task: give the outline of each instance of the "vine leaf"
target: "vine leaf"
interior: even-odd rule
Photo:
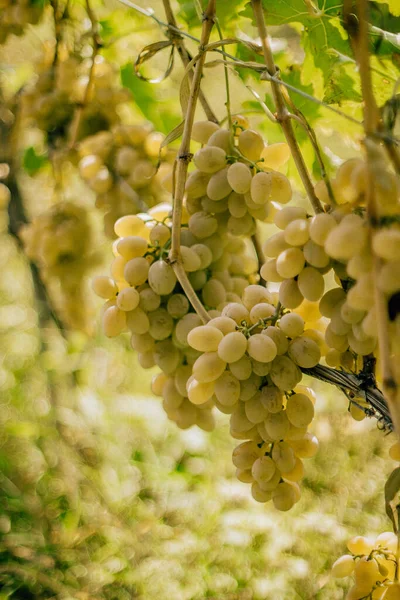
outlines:
[[[217,7],[217,17],[221,26],[225,30],[234,30],[239,17],[239,13],[245,6],[247,0],[218,0]],[[178,0],[178,4],[180,5],[179,17],[185,21],[189,28],[198,27],[200,24],[199,17],[196,10],[196,2],[185,0]],[[205,3],[201,2],[202,7],[205,8]]]
[[[48,161],[48,156],[45,154],[38,154],[33,146],[31,146],[25,150],[22,161],[22,164],[25,171],[31,176],[35,175]]]
[[[400,466],[391,473],[385,485],[385,507],[387,515],[391,519],[395,533],[397,533],[398,529],[398,521],[397,508],[398,502],[394,501],[397,494],[400,490]]]

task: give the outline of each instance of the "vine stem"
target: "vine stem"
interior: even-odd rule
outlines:
[[[270,80],[272,92],[276,109],[276,117],[281,126],[303,184],[315,213],[319,213],[324,212],[321,203],[315,194],[313,185],[298,144],[294,132],[290,119],[290,115],[286,107],[280,84],[275,80]],[[252,7],[258,31],[262,46],[265,63],[270,76],[276,76],[278,71],[275,65],[271,48],[268,37],[262,6],[261,0],[251,0]]]
[[[179,31],[174,14],[171,7],[170,0],[163,0],[163,4],[166,17],[169,26],[168,29],[169,35],[175,45],[184,67],[186,68],[192,59],[185,45],[183,37],[177,30]],[[202,106],[208,120],[213,122],[218,123],[218,119],[213,111],[202,90],[200,88],[199,93],[199,100]],[[190,83],[193,78],[193,72],[191,69],[188,74]]]
[[[379,208],[376,196],[374,172],[374,156],[373,147],[376,143],[373,138],[379,128],[379,113],[372,87],[368,41],[368,17],[367,0],[357,0],[356,7],[356,15],[352,10],[352,4],[346,0],[344,7],[344,22],[350,38],[359,70],[364,106],[364,122],[366,158],[368,167],[367,171],[368,183],[366,194],[367,213],[369,225],[369,235],[371,244],[376,225],[379,221]],[[400,436],[400,406],[397,400],[397,385],[393,374],[389,333],[388,312],[387,302],[383,293],[377,286],[378,277],[382,264],[381,259],[373,253],[372,271],[373,277],[373,292],[376,314],[383,389],[391,414],[395,430]]]
[[[98,23],[96,17],[90,4],[90,0],[85,0],[86,6],[86,11],[91,24],[93,44],[92,60],[88,76],[88,80],[83,99],[81,103],[77,106],[71,126],[70,140],[68,146],[70,150],[73,149],[77,141],[79,134],[84,110],[89,101],[93,85],[94,71],[96,62],[96,58],[103,44],[98,31]]]
[[[195,293],[192,287],[181,262],[180,247],[180,240],[183,200],[188,167],[192,157],[190,153],[190,142],[197,101],[199,97],[201,78],[206,55],[205,47],[208,43],[214,23],[216,4],[216,0],[209,0],[208,4],[203,16],[203,21],[199,51],[199,57],[195,65],[187,107],[184,117],[184,127],[176,164],[173,206],[173,213],[171,243],[171,249],[169,255],[169,259],[179,282],[191,302],[193,307],[204,322],[207,322],[210,318],[207,312]]]

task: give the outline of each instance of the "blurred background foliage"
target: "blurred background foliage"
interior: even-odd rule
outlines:
[[[97,318],[98,306],[87,284],[90,333],[65,333],[41,317],[43,313],[34,296],[29,266],[7,230],[7,216],[1,213],[0,260],[0,598],[86,600],[199,600],[342,599],[348,582],[329,578],[330,565],[344,550],[346,540],[354,534],[376,534],[390,528],[384,513],[383,486],[392,465],[386,454],[390,443],[373,421],[354,422],[348,414],[346,397],[313,381],[318,398],[314,431],[322,443],[318,455],[307,463],[301,500],[289,514],[279,513],[270,506],[259,505],[251,498],[248,486],[235,480],[231,454],[234,444],[229,434],[228,418],[220,413],[216,430],[208,435],[196,427],[182,432],[167,420],[159,402],[149,393],[152,372],[141,369],[127,339],[106,340],[99,330]],[[102,54],[119,68],[122,84],[132,92],[132,101],[123,108],[123,117],[133,122],[149,120],[165,134],[180,121],[178,91],[183,71],[178,63],[169,79],[154,87],[134,76],[132,63],[143,45],[165,38],[153,21],[126,9],[115,0],[95,5],[105,46]],[[294,20],[298,2],[285,3],[290,11],[274,21],[273,46],[284,80],[361,120],[361,111],[354,64],[345,56],[344,40],[339,61],[321,53],[320,60],[331,60],[329,86],[302,42],[316,43],[324,25],[334,37],[341,31],[327,2],[325,17],[315,30],[316,39],[305,35],[309,22]],[[44,45],[54,43],[51,11],[45,11],[43,21],[19,38],[11,36],[0,50],[3,93],[8,99],[33,76]],[[361,128],[323,107],[293,95],[293,99],[317,131],[329,168],[358,153]],[[26,130],[18,148],[28,167],[20,176],[26,210],[32,218],[54,202],[54,173],[47,162],[36,176],[30,176],[26,149],[33,148],[35,156],[43,154],[43,140],[39,131]],[[232,76],[234,112],[245,112],[271,142],[283,140],[280,132],[267,119],[241,79],[259,91],[269,106],[269,95],[256,79],[241,72]],[[98,257],[98,272],[105,272],[111,245],[102,232],[101,216],[93,207],[93,193],[81,184],[72,168],[67,173],[66,195],[90,209],[94,251]],[[254,32],[243,1],[222,2],[220,19],[226,35],[238,34],[240,10],[240,34],[251,40]],[[383,103],[399,73],[388,58],[393,50],[389,44],[377,50],[375,78]],[[221,66],[207,69],[203,87],[219,118],[224,118]],[[200,33],[193,3],[179,0],[180,17],[194,35]],[[166,64],[161,57],[144,68],[147,76],[160,75]],[[309,141],[298,131],[306,160],[312,165],[315,157]],[[162,17],[162,2],[151,1],[151,8]],[[386,3],[376,16],[382,26]],[[295,179],[293,164],[288,165],[288,174]],[[239,57],[247,59],[245,50],[238,49]],[[83,18],[78,26],[89,29]]]

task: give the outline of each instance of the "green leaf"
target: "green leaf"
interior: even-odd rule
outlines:
[[[37,154],[35,148],[32,146],[25,150],[22,162],[24,170],[31,176],[35,175],[48,161],[48,158],[46,154]]]
[[[225,34],[229,31],[233,31],[240,15],[240,11],[244,8],[247,0],[218,0],[216,11],[216,15]],[[198,27],[201,25],[201,20],[196,9],[196,2],[187,0],[178,0],[180,10],[178,14],[181,19],[183,19],[189,28]],[[207,4],[205,0],[199,0],[198,5],[204,11]]]
[[[391,473],[385,485],[385,506],[386,512],[393,524],[395,532],[397,531],[398,525],[395,518],[395,508],[398,503],[392,503],[398,493],[400,489],[400,466]]]
[[[161,100],[160,88],[140,79],[135,73],[133,65],[130,62],[120,68],[120,72],[121,82],[123,86],[131,91],[133,95],[133,99],[135,104],[146,118],[150,120],[160,132],[167,133],[177,125],[179,118],[176,113],[171,110],[171,104],[168,100],[167,93],[165,101]]]
[[[400,4],[398,0],[376,0],[376,3],[379,4],[385,5],[392,15],[396,16],[400,16]]]

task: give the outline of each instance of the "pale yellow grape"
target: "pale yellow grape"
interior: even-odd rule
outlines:
[[[254,479],[251,473],[251,469],[236,469],[235,475],[238,480],[243,483],[253,483]]]
[[[232,363],[238,361],[245,354],[247,346],[247,340],[245,336],[239,330],[234,332],[228,333],[225,337],[221,338],[218,347],[218,356],[224,361],[228,363]]]
[[[359,421],[361,421],[365,419],[366,415],[364,411],[360,407],[353,403],[351,403],[349,409],[350,414],[354,420]]]
[[[187,339],[189,332],[196,327],[197,327],[203,324],[199,316],[195,313],[189,313],[185,315],[177,322],[174,333],[176,342],[183,348],[188,347],[189,345]]]
[[[292,194],[292,189],[289,181],[287,177],[281,173],[276,171],[272,171],[267,174],[270,176],[271,183],[270,200],[278,202],[281,204],[287,204],[291,200]]]
[[[283,307],[291,309],[297,308],[302,302],[304,298],[303,297],[300,291],[296,279],[287,279],[280,284],[279,291],[279,300]]]
[[[97,194],[103,194],[110,190],[113,184],[113,180],[112,176],[110,172],[106,166],[102,166],[97,172],[95,176],[89,180],[89,184],[92,190]]]
[[[249,312],[243,304],[239,303],[231,302],[224,307],[222,311],[222,316],[228,317],[232,319],[239,325],[243,322],[250,322],[250,317]]]
[[[342,319],[341,313],[342,305],[338,304],[335,308],[332,314],[331,319],[330,326],[333,332],[338,335],[344,335],[348,333],[351,329],[351,325]]]
[[[286,353],[289,343],[284,332],[279,328],[275,326],[269,326],[261,332],[263,333],[261,334],[269,336],[274,342],[277,348],[277,354],[281,355]]]
[[[375,541],[374,546],[376,548],[380,548],[378,547],[384,548],[394,555],[397,551],[397,535],[390,531],[382,533],[378,535]]]
[[[282,410],[283,402],[283,398],[282,391],[273,385],[265,385],[261,390],[261,402],[270,413],[278,413]]]
[[[135,309],[139,304],[140,297],[139,294],[135,288],[125,288],[118,294],[117,299],[117,305],[120,310],[127,311],[131,311]]]
[[[332,567],[332,576],[337,578],[341,578],[346,577],[352,574],[354,570],[355,564],[354,557],[351,555],[343,555],[335,561]]]
[[[206,403],[212,396],[214,392],[214,382],[205,383],[201,383],[195,379],[191,379],[193,380],[188,383],[187,390],[189,399],[192,404],[199,405]]]
[[[281,474],[279,470],[275,468],[275,471],[273,475],[270,480],[266,481],[264,480],[260,480],[259,479],[258,484],[263,491],[267,492],[271,492],[276,489],[281,480]],[[261,424],[256,427],[262,427],[262,424]]]
[[[281,230],[285,230],[290,223],[295,220],[306,220],[307,216],[306,210],[300,207],[294,206],[288,206],[282,208],[275,213],[274,220],[275,225]]]
[[[261,454],[262,452],[255,442],[251,441],[247,442],[244,442],[235,448],[232,454],[232,461],[235,466],[239,469],[251,469],[254,463]]]
[[[186,246],[181,246],[180,250],[181,254],[181,258],[183,266],[186,272],[193,272],[199,270],[201,266],[201,261],[197,253],[190,248]]]
[[[243,402],[239,402],[235,407],[230,417],[230,424],[231,436],[233,431],[237,434],[242,434],[246,432],[246,437],[252,437],[247,433],[254,428],[254,424],[249,421],[245,413],[245,406]]]
[[[277,349],[275,344],[273,340],[269,337],[262,334],[254,334],[248,339],[247,344],[247,351],[249,355],[256,360],[260,362],[268,363],[272,361],[276,357],[277,353]]]
[[[397,261],[400,255],[400,229],[390,228],[383,228],[375,233],[372,240],[372,247],[375,254],[381,258],[390,261]]]
[[[301,336],[290,342],[288,352],[289,357],[299,366],[303,368],[311,368],[317,365],[321,357],[321,352],[317,343],[309,337]]]
[[[225,198],[219,201],[213,201],[205,195],[201,200],[201,207],[205,212],[210,213],[218,214],[222,213],[226,213],[228,206],[228,197]]]
[[[337,222],[331,214],[325,213],[319,213],[312,218],[310,222],[310,226],[309,231],[311,240],[323,247],[329,234],[333,229],[337,227]]]
[[[317,453],[319,445],[318,441],[315,435],[310,433],[306,433],[302,439],[293,439],[288,442],[293,449],[296,455],[300,458],[312,458]]]
[[[259,133],[250,129],[248,129],[241,132],[238,137],[238,146],[240,151],[243,156],[250,160],[254,162],[259,160],[262,152],[264,148],[264,141]]]
[[[165,385],[168,379],[166,375],[165,374],[161,372],[162,373],[158,373],[152,377],[151,384],[151,390],[154,395],[158,396],[162,396],[162,392]]]
[[[344,322],[351,324],[359,323],[365,315],[365,311],[361,311],[353,308],[345,301],[340,306],[340,314]]]
[[[285,240],[284,230],[269,237],[264,243],[262,249],[264,254],[269,257],[273,258],[277,258],[282,252],[290,247],[288,243]]]
[[[233,191],[239,194],[244,194],[249,191],[252,180],[252,174],[250,168],[245,164],[240,162],[236,162],[229,166],[227,173],[228,182]]]
[[[221,200],[227,196],[233,191],[229,183],[227,175],[229,167],[226,167],[213,174],[210,179],[207,188],[207,195],[211,200],[216,201]]]
[[[311,400],[305,394],[297,393],[288,398],[286,408],[287,417],[292,424],[296,427],[306,427],[311,423],[314,417],[314,406]]]
[[[104,311],[102,318],[102,325],[104,334],[108,337],[115,337],[122,333],[126,326],[126,316],[125,312],[121,311],[117,306],[111,306]]]
[[[292,482],[298,482],[303,478],[305,473],[304,466],[301,460],[295,455],[295,463],[293,468],[289,470],[282,470],[282,477],[286,480]]]
[[[273,305],[265,303],[261,303],[255,305],[250,311],[250,319],[251,323],[255,324],[259,322],[260,320],[270,318],[275,312],[275,308]]]
[[[272,450],[272,458],[275,463],[277,468],[282,472],[291,471],[295,467],[296,461],[294,452],[291,446],[287,442],[283,441],[278,441],[280,442],[275,443]]]
[[[277,271],[280,276],[286,279],[294,278],[296,276],[301,272],[305,265],[305,260],[304,255],[301,249],[297,248],[288,248],[279,254],[276,265]]]
[[[260,272],[261,277],[267,282],[282,282],[284,279],[278,273],[276,269],[276,258],[269,260],[262,265]]]
[[[87,155],[81,159],[78,166],[80,175],[83,179],[88,180],[92,179],[98,172],[103,165],[102,159],[97,155]]]
[[[180,319],[188,313],[189,307],[189,302],[186,297],[182,294],[173,294],[168,300],[167,305],[167,309],[169,313],[172,317],[176,319]]]
[[[207,307],[214,308],[218,306],[226,300],[226,292],[225,288],[221,282],[216,279],[212,278],[204,285],[202,292],[202,296],[203,302]]]
[[[230,154],[231,152],[231,134],[229,130],[225,129],[220,129],[217,131],[213,132],[207,142],[207,146],[213,146],[221,148],[227,153]]]
[[[210,179],[210,174],[204,173],[200,171],[193,171],[188,177],[186,181],[185,188],[188,198],[200,198],[205,195],[207,191],[207,187]]]
[[[240,399],[244,402],[246,402],[255,396],[258,392],[262,380],[260,376],[253,372],[250,377],[246,380],[240,382]],[[252,360],[253,369],[254,367],[254,361]]]
[[[219,125],[213,122],[205,120],[206,121],[198,121],[193,124],[191,136],[193,140],[202,144],[206,144],[211,135],[215,132],[219,130]]]
[[[126,263],[122,256],[118,256],[112,261],[110,271],[112,276],[115,280],[118,283],[124,281],[124,270]]]
[[[181,405],[172,416],[178,427],[182,429],[187,429],[196,423],[197,415],[197,409],[193,404],[188,401],[187,402],[184,400]]]
[[[148,332],[144,334],[132,334],[130,344],[131,342],[131,347],[135,350],[139,352],[148,352],[154,349],[155,346],[155,342]]]
[[[146,230],[144,222],[136,215],[128,215],[121,217],[115,222],[114,229],[116,235],[121,238],[131,236],[139,236],[143,234]]]
[[[271,178],[269,174],[263,172],[259,172],[254,175],[251,182],[250,192],[252,201],[257,205],[264,205],[269,201],[271,193]]]
[[[151,288],[157,295],[169,295],[173,290],[177,280],[172,267],[163,260],[156,260],[150,267],[148,271],[148,281]]]
[[[115,297],[118,292],[118,287],[113,279],[109,277],[105,276],[97,276],[92,279],[92,288],[95,294],[100,297],[107,300]]]
[[[157,294],[149,287],[146,287],[139,292],[139,306],[146,312],[150,312],[156,310],[160,305],[161,301],[161,297]]]
[[[291,509],[294,505],[296,501],[296,495],[294,490],[292,486],[287,482],[282,482],[284,483],[279,483],[275,490],[272,493],[272,500],[274,505],[277,510],[283,511],[287,511]]]
[[[155,366],[155,360],[154,362],[153,352],[149,352],[145,353],[138,353],[138,361],[140,365],[143,369],[149,369]]]
[[[400,442],[395,442],[390,448],[389,450],[389,454],[390,458],[399,462],[400,462]]]
[[[141,257],[137,257],[130,260],[126,263],[124,270],[124,277],[127,282],[132,286],[137,286],[145,283],[148,277],[149,269],[149,262],[145,258]]]
[[[290,156],[290,150],[288,145],[284,142],[280,142],[263,147],[260,158],[264,160],[259,166],[273,170],[277,170],[285,164],[289,160]]]
[[[243,303],[245,307],[249,310],[257,304],[265,302],[267,303],[271,303],[271,294],[264,286],[258,285],[248,285],[244,288],[242,298]]]
[[[371,307],[372,298],[371,297],[371,290],[373,290],[373,278],[371,273],[367,273],[359,278],[355,285],[352,286],[348,292],[347,297],[347,302],[349,306],[355,309],[359,310],[368,311]]]
[[[200,239],[208,238],[216,232],[218,228],[218,222],[216,218],[209,214],[203,211],[199,211],[192,215],[189,219],[189,229],[191,233]]]
[[[306,299],[313,302],[318,301],[322,296],[324,292],[325,282],[323,277],[320,272],[313,267],[305,267],[301,272],[298,277],[297,283],[300,291],[304,297]]]
[[[150,242],[153,244],[157,244],[161,247],[165,245],[170,238],[171,234],[171,231],[169,227],[162,223],[157,223],[150,231]]]
[[[340,352],[343,352],[347,350],[349,344],[348,343],[347,335],[338,335],[334,333],[329,324],[325,331],[325,340],[328,346]]]
[[[266,431],[270,438],[275,441],[277,440],[284,439],[289,429],[289,421],[284,411],[276,413],[268,413],[264,421]]]
[[[304,257],[308,264],[316,268],[323,269],[327,268],[330,262],[330,258],[323,247],[317,244],[314,241],[310,240],[304,245],[303,249]]]
[[[288,224],[284,231],[284,238],[287,243],[292,246],[301,246],[305,244],[309,239],[309,225],[307,220],[303,219],[295,219]]]
[[[233,406],[238,402],[240,394],[240,385],[238,380],[233,374],[226,370],[215,382],[215,394],[218,400],[222,405],[227,406]]]
[[[241,381],[246,380],[251,376],[252,370],[252,364],[250,359],[245,354],[242,358],[235,362],[229,364],[229,368],[232,373],[237,379]]]
[[[304,331],[304,320],[301,316],[296,313],[288,313],[283,315],[279,321],[279,327],[282,332],[287,336],[292,339],[301,335]]]
[[[0,209],[6,209],[11,199],[11,193],[9,188],[4,184],[0,182]]]
[[[268,456],[259,456],[254,462],[251,467],[252,475],[256,481],[262,481],[266,482],[270,480],[275,473],[276,469],[274,461]]]
[[[372,255],[369,249],[364,249],[362,253],[352,257],[347,264],[346,269],[349,276],[354,279],[359,279],[362,275],[371,271],[372,267],[373,260]]]
[[[232,191],[228,198],[228,208],[231,215],[236,218],[242,218],[247,212],[247,207],[243,196]]]
[[[195,272],[189,273],[188,277],[191,284],[194,290],[197,291],[202,290],[207,281],[207,274],[204,270],[200,270]]]
[[[173,378],[167,378],[167,380],[163,387],[162,392],[163,397],[166,402],[166,406],[169,410],[178,408],[182,403],[185,397],[177,391]]]
[[[301,372],[296,364],[287,356],[276,356],[272,364],[269,376],[273,383],[280,389],[284,391],[291,390],[301,381]]]
[[[356,354],[363,355],[368,355],[374,351],[377,345],[377,339],[374,337],[368,337],[364,340],[360,341],[354,336],[353,332],[349,332],[348,337],[349,346]]]
[[[236,236],[241,236],[246,235],[250,233],[252,229],[254,224],[252,216],[248,213],[245,213],[244,217],[238,218],[230,216],[227,223],[227,229],[230,234]]]
[[[124,146],[116,152],[114,163],[114,167],[117,172],[121,175],[128,176],[133,168],[134,168],[135,164],[139,159],[139,154],[137,150],[128,146]]]
[[[206,325],[214,327],[218,329],[225,335],[232,332],[236,330],[236,322],[229,317],[223,316],[213,317]]]
[[[361,225],[345,224],[341,223],[340,225],[330,231],[326,239],[324,247],[327,254],[333,258],[340,260],[348,260],[353,256],[361,252],[367,241],[367,228]]]
[[[254,397],[245,402],[245,411],[247,419],[252,423],[255,424],[261,423],[267,417],[268,411],[261,402],[260,398],[262,393],[257,392]]]
[[[226,154],[224,150],[215,146],[205,146],[199,150],[194,154],[193,161],[195,165],[200,171],[208,173],[214,173],[218,171],[224,167],[226,163]]]
[[[356,536],[352,538],[347,542],[347,548],[355,555],[368,555],[374,547],[374,542],[372,538],[368,538],[364,536]]]
[[[200,260],[200,268],[203,269],[207,268],[213,260],[212,252],[207,245],[200,243],[191,246],[191,250],[195,252],[198,256]]]
[[[149,313],[148,312],[149,324],[150,322],[149,331],[152,337],[156,340],[161,340],[165,339],[171,335],[174,325],[173,319],[167,311],[166,309],[161,307]]]
[[[393,294],[400,290],[400,260],[392,260],[392,261],[382,265],[379,271],[377,281],[378,286],[384,293],[389,294]]]
[[[134,334],[143,334],[149,331],[150,325],[149,319],[146,313],[138,306],[138,307],[133,310],[126,313],[126,317],[127,325],[128,329]]]
[[[128,261],[133,258],[139,257],[143,257],[146,252],[148,248],[147,241],[141,237],[137,236],[128,236],[119,239],[116,244],[116,249],[119,255],[123,256],[126,261]]]
[[[346,294],[342,288],[333,288],[325,293],[321,299],[319,303],[319,310],[322,316],[326,317],[331,318],[336,306],[346,300]]]
[[[193,375],[200,383],[206,383],[214,381],[220,377],[224,371],[227,363],[221,359],[216,352],[207,352],[196,360],[193,366]]]
[[[253,481],[251,488],[251,494],[254,500],[258,502],[263,503],[268,502],[272,497],[272,491],[267,491],[263,490],[259,484],[255,481]]]
[[[394,582],[392,584],[388,586],[385,592],[380,598],[382,598],[382,600],[399,600],[400,598],[400,583]]]
[[[162,341],[156,342],[155,346],[154,353],[153,352],[155,362],[159,368],[163,371],[168,374],[173,374],[176,370],[179,365],[181,360],[181,356],[179,351],[174,345],[171,340],[167,339]]]
[[[217,351],[220,343],[223,338],[222,332],[216,328],[208,325],[205,325],[196,327],[190,331],[187,337],[187,341],[192,348],[202,352],[208,352]]]

